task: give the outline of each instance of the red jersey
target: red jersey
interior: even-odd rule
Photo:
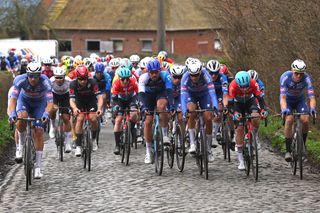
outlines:
[[[250,79],[250,83],[248,88],[240,88],[236,82],[236,80],[232,80],[232,81],[229,86],[229,98],[233,98],[234,99],[238,102],[244,103],[248,101],[252,98],[258,96],[259,96],[262,94],[260,90],[259,89],[258,83],[254,79]]]
[[[117,97],[124,100],[128,100],[129,99],[138,93],[138,84],[136,79],[132,77],[131,77],[128,85],[125,86],[121,85],[121,81],[120,79],[116,79],[112,86],[111,90],[111,94],[114,95],[119,96]]]
[[[53,76],[54,72],[53,74],[53,70],[44,70],[43,69],[42,74],[46,75],[49,79]]]

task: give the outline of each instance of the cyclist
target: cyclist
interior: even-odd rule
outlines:
[[[282,115],[286,115],[285,120],[285,126],[284,130],[286,149],[285,160],[288,162],[292,161],[291,150],[291,146],[293,134],[292,129],[294,118],[291,114],[294,110],[300,113],[306,113],[305,115],[301,115],[300,118],[302,125],[302,134],[304,143],[306,142],[308,131],[309,117],[308,113],[315,115],[316,113],[316,101],[313,87],[310,75],[306,71],[306,65],[304,61],[300,59],[296,59],[291,65],[291,70],[285,72],[281,75],[280,82],[280,101],[281,111]],[[306,103],[304,92],[305,87],[307,89],[308,97],[310,101],[310,111]]]
[[[266,118],[268,115],[268,111],[265,110],[265,104],[264,99],[257,83],[254,79],[251,79],[249,74],[245,71],[239,71],[236,75],[234,80],[230,83],[229,88],[229,98],[232,99],[231,103],[234,113],[234,119],[237,123],[236,134],[236,144],[238,152],[237,151],[239,163],[238,169],[243,170],[245,169],[242,150],[244,135],[244,124],[240,121],[243,116],[247,113],[254,117],[258,117],[260,112],[261,117]],[[252,121],[253,126],[251,131],[257,132],[259,127],[259,118],[253,118]],[[229,109],[226,106],[225,109]]]
[[[149,111],[158,110],[163,111],[167,109],[168,104],[170,111],[174,110],[172,92],[172,81],[171,77],[169,73],[160,69],[160,62],[154,58],[149,61],[147,65],[148,73],[142,74],[139,80],[139,94],[141,103],[146,116],[144,125],[144,133],[146,144],[146,148],[145,163],[148,164],[152,163],[152,159],[153,159],[151,150],[152,144],[152,130],[153,114],[148,113]],[[160,124],[162,131],[163,135],[163,139],[164,145],[170,145],[170,140],[168,136],[168,113],[160,113]]]
[[[6,67],[8,71],[12,73],[13,77],[14,78],[15,78],[17,70],[18,70],[19,60],[17,56],[15,54],[15,50],[14,48],[10,48],[8,51],[8,56],[6,58]]]
[[[225,75],[225,77],[226,75],[228,79],[228,83],[232,83],[231,82],[234,78],[233,74],[230,72],[229,71],[226,65],[224,64],[220,64],[220,73]]]
[[[132,77],[131,71],[126,67],[121,67],[118,74],[119,78],[113,83],[111,91],[112,97],[113,112],[114,112],[116,116],[115,121],[114,127],[115,145],[114,154],[119,155],[119,146],[121,138],[122,129],[121,125],[123,117],[124,112],[122,111],[125,109],[137,110],[138,108],[137,104],[138,84],[136,79]],[[138,111],[134,111],[130,113],[130,119],[132,129],[131,129],[133,141],[137,138],[134,129],[135,124],[138,119]]]
[[[69,91],[70,95],[70,105],[73,111],[73,115],[77,117],[76,120],[75,130],[77,138],[76,141],[76,148],[75,155],[80,158],[81,154],[81,147],[83,136],[83,124],[85,115],[79,113],[84,112],[93,111],[97,114],[90,114],[89,117],[91,125],[92,131],[93,147],[93,151],[98,150],[96,139],[97,134],[98,126],[97,116],[101,116],[102,113],[103,101],[99,87],[97,82],[93,79],[89,77],[89,72],[86,67],[81,65],[76,68],[77,78],[70,83],[70,87]]]
[[[27,59],[22,59],[21,62],[19,70],[20,75],[23,74],[27,73],[26,72],[28,63],[29,63]]]
[[[251,78],[256,80],[257,84],[258,82],[259,89],[262,93],[263,97],[265,93],[265,91],[264,93],[265,87],[263,81],[260,79],[258,74],[256,70],[250,69],[252,70],[248,70],[248,72]]]
[[[221,66],[218,60],[211,60],[209,62],[208,60],[206,67],[210,75],[211,75],[215,90],[219,106],[218,110],[220,111],[218,112],[222,112],[224,107],[228,105],[228,81],[227,77],[223,74],[220,73],[220,70]],[[220,144],[221,138],[221,116],[216,116],[214,119],[214,127],[213,140],[212,144],[214,148],[217,146],[217,142],[219,142]]]
[[[184,119],[185,121],[187,116],[187,111],[194,111],[198,108],[197,105],[198,102],[201,109],[218,109],[218,104],[211,76],[202,65],[201,61],[197,59],[193,59],[188,62],[187,68],[187,72],[183,76],[181,82],[181,106]],[[214,160],[213,150],[211,149],[212,143],[212,112],[208,111],[203,113],[204,122],[205,122],[206,141],[208,145],[208,161],[211,162]],[[196,146],[195,137],[196,133],[195,126],[196,114],[197,113],[193,112],[189,114],[188,125],[189,129],[188,129],[190,141],[190,146],[189,153],[194,154],[196,151]]]
[[[131,55],[129,59],[130,59],[133,69],[134,69],[138,72],[139,67],[140,57],[137,55]]]
[[[54,76],[50,78],[52,84],[53,100],[54,106],[51,111],[50,114],[50,122],[51,126],[49,134],[50,137],[53,138],[55,137],[55,132],[56,124],[55,126],[56,111],[58,110],[58,106],[62,107],[66,107],[66,108],[65,108],[61,109],[62,117],[64,125],[65,142],[65,152],[67,153],[71,152],[71,128],[70,115],[68,108],[70,108],[69,99],[69,88],[71,80],[70,78],[66,76],[66,71],[61,67],[55,67],[54,70]]]
[[[113,82],[113,79],[115,75],[115,73],[117,69],[120,65],[120,58],[114,58],[110,60],[109,65],[111,68],[112,69],[107,69],[108,72],[111,78],[111,82]]]
[[[157,58],[159,61],[161,65],[163,61],[164,63],[164,61],[171,64],[174,64],[174,60],[173,59],[168,57],[168,53],[165,51],[160,51],[157,56]]]
[[[148,62],[153,58],[147,57],[144,58],[140,61],[139,66],[141,70],[141,72],[137,74],[139,74],[139,76],[149,71],[147,71],[147,66]]]
[[[35,126],[34,134],[36,154],[36,160],[34,178],[40,178],[44,175],[41,173],[42,165],[41,163],[44,143],[43,142],[43,123],[48,121],[49,117],[49,113],[53,106],[52,99],[53,99],[51,83],[49,79],[45,75],[41,75],[41,64],[32,62],[27,65],[27,74],[20,75],[14,80],[11,98],[8,102],[9,104],[9,118],[10,122],[15,122],[18,130],[19,145],[16,151],[16,162],[22,162],[22,145],[26,135],[26,121],[17,120],[17,118],[24,118],[31,117],[42,120],[42,122],[34,122],[34,128]]]
[[[53,75],[53,70],[51,68],[52,63],[52,59],[48,58],[47,58],[42,61],[43,67],[42,74],[44,74],[50,79]]]

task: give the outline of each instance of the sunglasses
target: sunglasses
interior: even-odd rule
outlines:
[[[28,78],[39,78],[40,76],[40,74],[28,74],[28,76],[27,74]]]
[[[80,81],[84,81],[89,79],[88,78],[76,78]]]
[[[249,85],[244,85],[246,86],[239,86],[240,89],[248,89],[249,87]]]
[[[200,76],[200,72],[199,74],[190,74],[191,77],[196,77]]]
[[[65,78],[62,76],[56,76],[55,79],[60,79],[60,80]]]
[[[174,79],[181,79],[183,77],[181,76],[173,76]]]
[[[148,72],[151,74],[158,74],[160,72],[157,70],[153,70]]]
[[[44,64],[44,66],[51,66],[51,64]]]
[[[121,78],[121,81],[129,81],[129,77],[124,77],[126,78]]]
[[[301,76],[305,75],[303,74],[305,73],[294,72],[293,71],[294,75]]]

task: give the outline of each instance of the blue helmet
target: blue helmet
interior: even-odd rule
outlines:
[[[95,71],[98,72],[103,72],[105,68],[104,64],[99,62],[100,63],[96,63],[95,66]]]
[[[160,63],[158,59],[154,58],[150,60],[147,65],[147,68],[149,72],[152,71],[160,70],[161,69],[160,67]]]
[[[119,77],[122,78],[126,78],[131,77],[131,70],[127,67],[123,67],[125,66],[121,67],[118,73]]]
[[[236,74],[235,78],[236,82],[237,83],[239,87],[248,87],[250,83],[250,76],[248,72],[244,71],[240,71]]]

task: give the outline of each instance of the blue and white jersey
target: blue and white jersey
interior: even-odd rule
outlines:
[[[186,72],[183,76],[181,82],[181,101],[182,113],[186,113],[187,109],[187,105],[190,95],[194,94],[201,95],[205,95],[209,94],[211,99],[212,106],[218,109],[218,103],[217,98],[212,80],[212,78],[208,72],[204,69],[203,69],[200,75],[200,79],[196,82],[192,82],[189,72]]]
[[[7,56],[5,60],[7,68],[14,69],[12,68],[17,68],[20,62],[19,61],[18,57],[14,55],[15,56]]]
[[[140,76],[139,81],[139,94],[140,92],[151,93],[155,93],[164,91],[167,89],[171,89],[172,91],[172,79],[170,75],[167,71],[161,71],[160,74],[159,78],[157,80],[153,81],[150,79],[149,73],[145,73]]]
[[[47,102],[52,102],[53,100],[52,87],[51,83],[49,79],[46,75],[42,74],[40,76],[38,84],[35,86],[30,85],[27,75],[28,74],[24,74],[18,76],[14,79],[12,93],[10,94],[12,98],[18,99],[19,95],[25,98],[32,100],[41,100],[46,97]]]
[[[265,87],[263,81],[260,79],[257,80],[257,81],[259,88],[259,89],[262,93],[262,97],[264,97],[265,91],[264,93]]]
[[[102,92],[107,91],[105,92],[110,92],[111,88],[111,85],[112,83],[110,74],[108,73],[106,69],[105,69],[103,73],[103,78],[99,80],[98,78],[97,80],[95,73],[97,72],[91,72],[91,76],[97,81],[99,86],[99,90]]]
[[[179,98],[180,98],[181,92],[181,83],[177,85],[172,84],[173,88],[173,97],[174,99]]]
[[[302,81],[297,82],[293,81],[293,72],[289,70],[282,74],[280,80],[280,96],[284,96],[283,95],[287,96],[287,98],[294,98],[298,99],[304,96],[303,90],[307,87],[307,93],[309,98],[315,96],[310,75],[307,73],[304,74],[301,80]]]
[[[216,94],[218,97],[222,97],[223,96],[221,95],[228,94],[228,79],[226,75],[219,73],[217,79],[215,80],[213,80],[213,82]]]

